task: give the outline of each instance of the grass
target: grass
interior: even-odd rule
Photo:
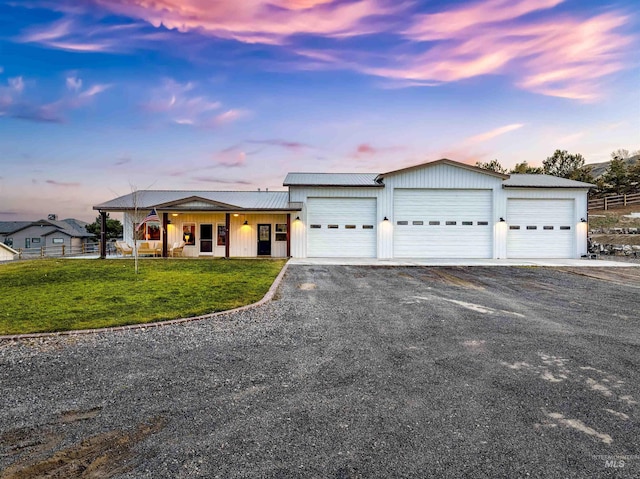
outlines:
[[[12,334],[61,331],[137,324],[199,315],[231,309],[256,302],[263,297],[287,260],[228,259],[158,260],[140,261],[139,275],[135,275],[133,260],[74,260],[46,259],[0,264],[0,280],[2,287],[0,297],[0,334]]]

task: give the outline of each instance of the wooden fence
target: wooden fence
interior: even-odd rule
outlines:
[[[635,193],[631,194],[626,194],[609,196],[602,198],[596,198],[588,201],[588,210],[605,210],[622,207],[634,204],[640,204],[640,193]]]
[[[42,258],[80,256],[93,255],[100,254],[100,245],[99,241],[94,243],[84,243],[79,246],[55,245],[30,248],[17,248],[19,259],[27,259]]]

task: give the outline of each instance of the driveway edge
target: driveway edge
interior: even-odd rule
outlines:
[[[107,332],[113,332],[161,327],[208,319],[231,314],[248,310],[264,305],[272,300],[285,274],[290,261],[287,261],[263,298],[256,302],[251,304],[232,309],[199,316],[147,323],[137,324],[122,326],[77,330],[42,333],[32,333],[9,335],[0,335],[0,341],[9,341],[14,340],[66,336],[83,335]]]

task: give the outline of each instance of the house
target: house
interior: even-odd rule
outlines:
[[[4,244],[5,243],[0,243],[0,262],[9,261],[16,259],[18,257],[19,253],[10,247]]]
[[[146,223],[138,232],[138,239],[163,242],[163,255],[167,256],[167,245],[185,241],[184,256],[367,257],[385,259],[394,258],[575,258],[587,253],[587,193],[592,184],[545,175],[501,174],[445,159],[384,173],[289,173],[283,183],[288,191],[268,192],[180,191],[140,191],[93,207],[101,212],[124,212],[124,241],[132,242],[136,226],[152,207],[162,216],[162,223]]]
[[[0,222],[0,241],[16,250],[26,250],[44,247],[53,249],[65,247],[69,251],[80,251],[83,245],[90,241],[95,241],[95,235],[88,233],[85,227],[88,223],[71,218],[59,221],[55,215],[49,215],[48,219],[43,219],[35,221]]]

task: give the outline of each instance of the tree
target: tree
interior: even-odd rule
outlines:
[[[123,225],[119,220],[110,218],[108,213],[106,213],[106,236],[107,240],[121,238],[123,233]],[[101,217],[99,214],[94,223],[86,225],[87,232],[91,233],[99,237],[101,232]]]
[[[495,159],[490,162],[486,163],[480,162],[476,162],[476,167],[488,170],[499,173],[505,174],[508,171],[497,161],[499,160]]]
[[[585,163],[584,157],[580,154],[570,154],[565,150],[561,150],[557,149],[552,156],[543,161],[543,170],[545,174],[566,178],[581,177],[583,173],[575,171],[582,169]]]
[[[514,168],[508,173],[513,174],[543,174],[543,167],[536,167],[530,166],[525,160],[524,162],[516,164]]]
[[[626,160],[619,156],[614,156],[616,152],[614,152],[608,168],[603,175],[603,179],[609,192],[620,194],[627,192],[630,182],[627,166],[625,161]]]

